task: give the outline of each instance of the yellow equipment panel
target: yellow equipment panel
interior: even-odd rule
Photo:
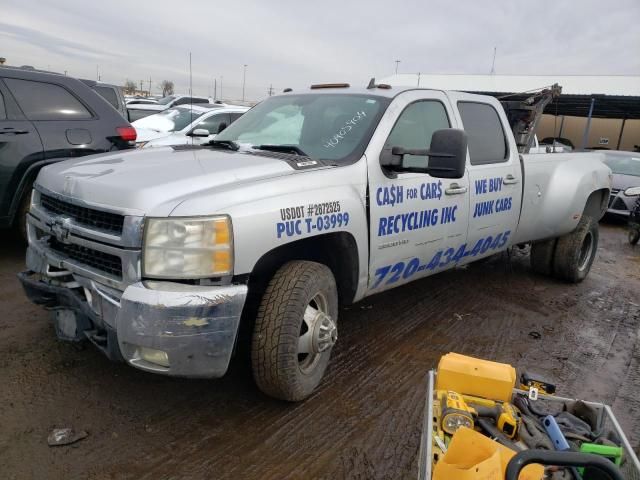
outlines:
[[[449,353],[441,357],[438,367],[436,379],[436,390],[451,390],[466,395],[470,395],[505,402],[510,401],[516,380],[516,370],[511,365],[484,360],[453,353]]]

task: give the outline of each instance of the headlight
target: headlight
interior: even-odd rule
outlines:
[[[144,237],[143,258],[143,276],[149,278],[194,279],[231,275],[233,270],[233,240],[231,220],[228,216],[218,216],[214,217],[196,217],[150,218],[146,221]]]
[[[640,195],[640,186],[636,187],[630,187],[625,190],[624,193],[625,196],[635,196]]]

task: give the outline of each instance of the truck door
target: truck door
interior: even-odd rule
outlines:
[[[516,229],[520,211],[522,176],[518,152],[509,130],[507,120],[500,105],[466,100],[462,98],[456,101],[461,123],[468,136],[468,151],[467,168],[470,184],[470,196],[468,246],[460,263],[464,264],[500,251],[510,244]]]
[[[396,97],[383,117],[367,151],[369,184],[370,248],[369,291],[381,291],[455,265],[456,247],[466,242],[469,186],[467,177],[454,180],[435,178],[423,173],[393,173],[382,168],[379,160],[381,152],[396,146],[412,149],[428,149],[433,131],[453,127],[456,121],[446,96],[441,91],[407,91]],[[424,167],[427,163],[427,157],[404,155],[404,166]]]

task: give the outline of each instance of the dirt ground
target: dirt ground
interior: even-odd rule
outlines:
[[[340,338],[323,384],[311,398],[301,404],[287,404],[265,397],[253,385],[247,360],[236,357],[227,376],[217,381],[198,381],[167,378],[138,371],[123,364],[111,363],[92,347],[82,349],[57,341],[46,311],[27,302],[14,274],[23,267],[23,248],[15,241],[5,239],[0,248],[0,475],[9,479],[37,478],[144,479],[211,478],[240,479],[328,478],[382,479],[415,478],[427,372],[444,352],[454,351],[532,368],[557,382],[560,394],[602,401],[612,406],[636,450],[640,444],[640,249],[628,246],[623,226],[603,224],[597,261],[589,277],[580,285],[568,285],[530,273],[526,256],[516,252],[510,262],[504,254],[491,261],[444,273],[374,297],[340,312]],[[46,439],[52,428],[69,426],[89,432],[88,438],[70,446],[49,448]]]

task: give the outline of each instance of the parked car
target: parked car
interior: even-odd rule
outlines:
[[[207,97],[203,97],[184,95],[170,95],[159,99],[156,103],[142,104],[136,105],[136,109],[153,111],[155,113],[170,108],[181,105],[202,104],[209,104],[210,102]]]
[[[156,99],[146,98],[138,99],[134,98],[126,101],[126,106],[132,105],[153,104],[158,104],[158,102]]]
[[[167,109],[182,105],[210,104],[209,98],[201,97],[196,97],[181,95],[170,95],[160,99],[153,103],[137,104],[128,104],[127,107],[130,121],[133,122],[146,117]]]
[[[191,107],[186,105],[172,108],[136,121],[132,124],[137,130],[137,141],[136,146],[143,148],[171,145],[186,144],[200,144],[211,140],[211,136],[220,132],[240,117],[243,113],[247,111],[248,107],[233,106],[223,107],[212,104],[202,104]]]
[[[574,284],[588,276],[598,245],[598,221],[606,210],[611,174],[600,153],[520,154],[511,126],[526,143],[522,122],[510,122],[498,99],[461,92],[376,86],[372,81],[369,88],[352,88],[345,84],[315,85],[309,90],[268,97],[205,146],[150,149],[49,166],[37,178],[30,214],[27,268],[19,277],[30,299],[51,309],[58,337],[69,342],[88,338],[110,358],[156,374],[208,378],[224,376],[239,341],[248,343],[255,382],[266,394],[297,402],[309,396],[321,381],[338,337],[340,302],[345,304],[506,250],[515,244],[532,243],[531,263],[534,270]],[[56,227],[61,218],[71,217],[63,229]],[[101,225],[92,225],[87,219],[102,218]],[[254,333],[252,339],[238,334],[240,330]],[[70,177],[79,188],[67,188]]]
[[[122,88],[119,86],[102,82],[98,82],[93,80],[81,79],[81,80],[100,95],[114,108],[121,114],[123,118],[128,120],[128,113],[126,107],[124,96],[122,92]]]
[[[43,166],[70,158],[122,149],[134,148],[136,135],[135,129],[102,97],[86,84],[77,79],[63,75],[9,67],[0,67],[0,227],[18,226],[21,231],[25,231],[25,216],[28,209],[32,185],[38,173]],[[74,189],[70,183],[68,190]]]
[[[575,150],[575,146],[570,139],[562,137],[545,137],[539,142],[541,146],[547,146],[552,147],[554,153],[561,152],[567,152]]]
[[[624,217],[628,217],[633,209],[635,204],[636,198],[623,194],[627,189],[640,186],[640,154],[626,151],[616,151],[611,150],[600,152],[605,156],[604,163],[611,168],[613,175],[612,187],[609,200],[607,213],[615,216]]]

